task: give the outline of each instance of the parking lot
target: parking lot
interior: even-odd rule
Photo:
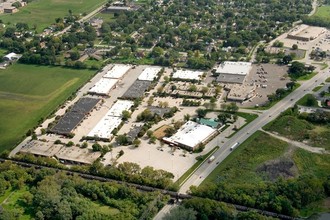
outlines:
[[[253,107],[257,105],[260,106],[264,105],[268,100],[267,96],[275,92],[279,88],[286,88],[286,84],[291,81],[287,74],[288,68],[287,66],[281,66],[274,64],[261,64],[259,65],[253,65],[252,71],[250,73],[245,82],[249,84],[255,83],[256,87],[255,96],[251,99],[238,105],[242,107]]]

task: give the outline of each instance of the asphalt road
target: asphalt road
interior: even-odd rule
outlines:
[[[311,79],[307,81],[301,83],[302,85],[278,103],[268,110],[263,111],[263,113],[259,115],[259,117],[243,128],[239,131],[231,138],[223,144],[220,145],[220,149],[213,154],[217,158],[211,163],[205,163],[198,169],[195,172],[182,186],[180,189],[180,193],[186,193],[192,185],[197,186],[201,184],[205,179],[232,151],[230,151],[230,147],[237,142],[241,143],[243,142],[254,133],[279,115],[283,111],[291,107],[301,98],[307,93],[312,91],[313,88],[319,85],[323,82],[330,76],[330,72],[329,68],[319,72],[319,73]],[[207,144],[209,145],[215,146],[222,141],[217,137]]]
[[[77,21],[79,23],[81,23],[89,19],[101,11],[105,6],[106,1],[105,3],[104,1],[104,4],[103,4],[99,7],[94,10]],[[53,36],[58,36],[62,35],[67,32],[71,29],[72,25],[69,25],[69,26],[65,28],[61,31],[53,34],[55,35]]]

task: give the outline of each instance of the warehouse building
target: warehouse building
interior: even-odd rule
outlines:
[[[241,85],[235,84],[237,85],[233,85],[228,93],[227,98],[227,100],[232,101],[243,102],[254,97],[256,94],[256,88],[257,88],[255,84],[247,85]]]
[[[117,79],[101,78],[89,91],[88,93],[93,94],[105,96],[108,96],[111,90],[111,89],[115,88],[115,86],[118,80]]]
[[[102,140],[106,141],[110,141],[113,137],[112,131],[120,125],[122,121],[120,117],[111,116],[107,114],[107,115],[103,117],[93,129],[88,133],[87,137],[93,139],[93,138]]]
[[[37,140],[32,140],[23,146],[20,150],[21,153],[27,153],[32,154],[36,156],[48,157],[52,157],[61,150],[64,146],[62,145],[55,145],[54,142],[44,142]]]
[[[321,27],[309,26],[304,24],[294,28],[287,36],[288,39],[290,39],[302,41],[311,41],[317,38],[322,34],[325,33],[326,29]]]
[[[139,75],[138,80],[143,81],[153,81],[158,78],[158,75],[161,70],[161,68],[159,67],[147,67],[147,68],[143,70],[143,72]]]
[[[221,63],[215,71],[215,75],[218,75],[217,81],[223,83],[231,83],[242,84],[244,81],[246,77],[250,72],[252,68],[252,63],[248,62],[231,62],[228,61]]]
[[[112,70],[107,71],[107,72],[103,77],[105,78],[120,79],[130,70],[132,66],[130,65],[125,65],[118,64],[114,65],[111,69]]]
[[[134,102],[125,100],[118,100],[109,110],[106,114],[98,123],[89,133],[87,137],[91,138],[100,139],[105,141],[109,141],[113,138],[112,131],[117,128],[121,124],[122,120],[121,115],[122,117],[122,112],[126,110],[128,111],[134,104]]]
[[[208,126],[202,125],[192,121],[187,121],[173,136],[169,137],[165,137],[164,136],[163,141],[172,145],[178,146],[186,149],[191,151],[196,149],[201,146],[201,145],[206,143],[217,134],[217,130],[212,128]]]
[[[99,102],[101,100],[99,99],[85,97],[80,99],[79,99],[68,112],[66,112],[64,116],[60,119],[54,127],[50,129],[50,132],[58,134],[67,135],[69,135],[84,119],[94,108]]]
[[[150,81],[144,81],[136,80],[127,90],[123,95],[121,98],[123,99],[127,99],[134,100],[143,97],[144,93],[149,90],[149,88],[152,82]]]
[[[117,100],[117,101],[111,108],[107,114],[107,115],[111,116],[120,117],[122,116],[122,112],[130,110],[130,109],[134,104],[134,102],[133,101],[123,100]]]
[[[182,70],[178,70],[174,72],[172,76],[173,79],[190,80],[197,80],[197,81],[201,80],[201,78],[203,74],[203,72],[201,71]]]
[[[55,156],[61,163],[68,164],[83,164],[81,165],[87,164],[91,164],[101,156],[101,152],[94,152],[90,149],[86,148],[72,147],[63,147],[62,149],[55,154]]]

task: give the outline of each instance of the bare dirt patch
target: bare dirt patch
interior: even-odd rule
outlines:
[[[162,126],[156,130],[155,130],[153,134],[154,134],[154,135],[157,139],[161,139],[162,138],[166,135],[165,130],[171,126],[168,125],[164,125]]]
[[[271,181],[274,181],[280,177],[287,179],[295,177],[297,174],[297,169],[294,162],[291,158],[285,157],[283,157],[278,159],[269,161],[266,162],[257,168],[257,172],[260,172],[266,174]]]

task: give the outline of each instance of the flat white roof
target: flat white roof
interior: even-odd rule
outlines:
[[[178,71],[174,72],[172,77],[175,78],[183,79],[196,80],[200,80],[200,78],[203,74],[203,72],[201,71],[182,70],[176,70]]]
[[[103,77],[107,78],[111,78],[118,79],[124,76],[128,71],[131,67],[131,65],[123,65],[117,64],[113,66],[112,69],[107,72]]]
[[[111,108],[108,112],[107,115],[111,116],[120,117],[122,116],[122,112],[125,110],[129,110],[134,104],[134,102],[133,101],[123,100],[118,100]]]
[[[193,149],[196,146],[200,143],[204,141],[216,131],[216,130],[210,127],[203,125],[197,123],[192,121],[188,121],[172,136],[168,138],[167,137],[163,138],[166,141],[173,143],[178,143],[189,147]]]
[[[118,80],[117,79],[101,78],[89,91],[89,93],[94,93],[102,95],[108,95],[111,89],[114,87]]]
[[[147,68],[143,70],[143,72],[139,75],[138,80],[147,81],[153,81],[156,77],[157,79],[157,76],[161,69],[160,67],[147,67]]]
[[[91,130],[87,136],[90,137],[98,137],[104,139],[108,139],[112,138],[112,134],[111,132],[120,125],[121,121],[121,119],[120,117],[110,116],[108,114],[102,118],[95,127]]]
[[[324,33],[326,30],[326,28],[319,27],[302,24],[302,25],[296,27],[292,29],[288,35],[294,36],[301,37],[309,38],[311,40],[316,38],[320,35]]]
[[[216,70],[216,73],[222,74],[220,73],[226,74],[245,75],[247,75],[250,71],[252,68],[252,63],[248,62],[231,62],[228,61],[221,63]]]

